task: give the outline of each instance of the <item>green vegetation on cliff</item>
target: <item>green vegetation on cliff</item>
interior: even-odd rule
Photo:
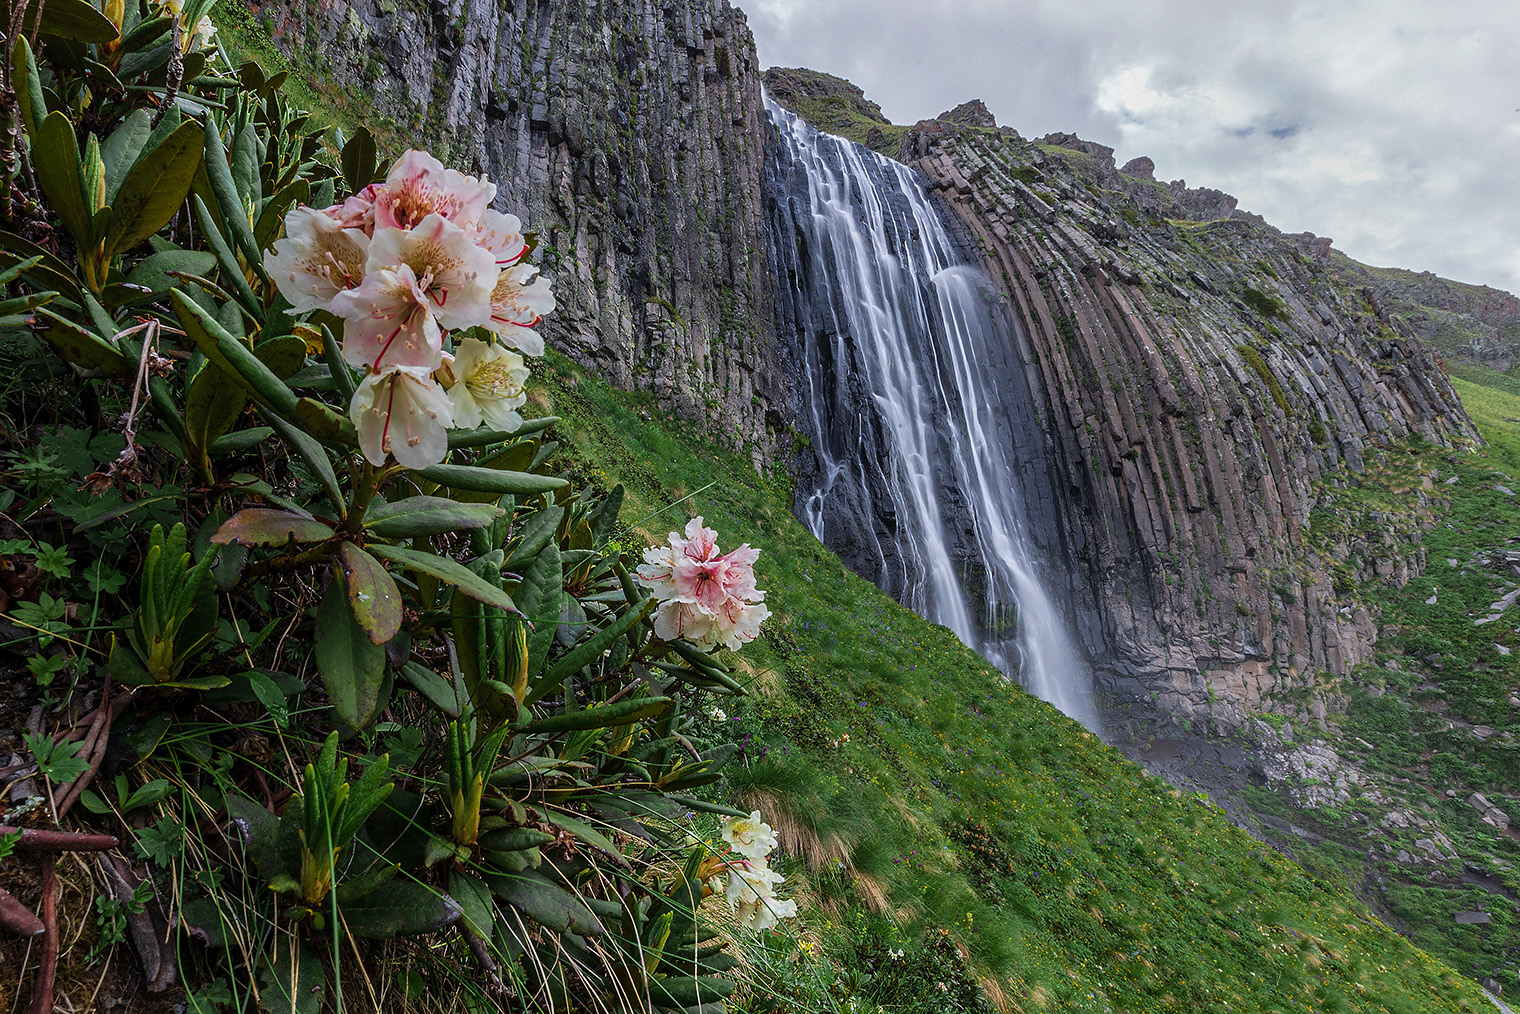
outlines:
[[[893,157],[897,155],[900,137],[911,128],[890,124],[876,103],[867,100],[859,87],[844,79],[809,69],[771,67],[765,72],[764,83],[770,97],[820,129],[842,136]]]

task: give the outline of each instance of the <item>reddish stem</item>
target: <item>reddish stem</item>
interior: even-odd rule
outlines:
[[[115,836],[100,834],[87,834],[63,831],[36,829],[23,829],[21,838],[16,847],[21,850],[30,850],[50,852],[104,852],[117,847],[120,843]],[[16,828],[0,824],[0,835],[15,833]]]
[[[57,923],[55,857],[51,854],[44,857],[42,864],[42,888],[41,921],[44,927],[42,956],[34,988],[31,1014],[53,1014],[53,996],[59,952],[59,936]]]
[[[28,909],[2,888],[0,888],[0,925],[18,935],[25,936],[33,936],[43,933],[45,928],[42,922]]]

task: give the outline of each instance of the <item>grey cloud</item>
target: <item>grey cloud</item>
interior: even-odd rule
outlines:
[[[744,0],[765,65],[804,65],[852,79],[896,122],[912,122],[977,96],[1005,123],[1030,136],[1066,129],[1117,148],[1119,161],[1143,154],[1155,160],[1158,177],[1226,190],[1281,229],[1325,234],[1356,258],[1520,290],[1520,202],[1513,201],[1514,168],[1520,161],[1520,75],[1513,57],[1520,34],[1520,7],[1462,0],[1435,7],[1410,0],[1354,0],[1241,5],[1199,0],[1086,0],[1082,3],[978,0]]]

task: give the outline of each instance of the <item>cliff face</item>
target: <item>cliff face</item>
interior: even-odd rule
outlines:
[[[456,165],[487,171],[500,188],[499,206],[519,214],[540,235],[538,258],[554,282],[559,308],[543,327],[548,342],[626,388],[650,391],[730,445],[748,444],[758,459],[769,456],[790,417],[787,387],[775,344],[761,199],[765,124],[753,40],[742,13],[723,0],[663,4],[647,0],[308,0],[295,4],[250,0],[249,9],[309,81],[358,98],[400,142],[423,137]]]
[[[1316,481],[1346,467],[1353,473],[1409,436],[1440,443],[1476,436],[1445,375],[1400,324],[1331,269],[1328,239],[1284,235],[1236,209],[1229,195],[1155,182],[1147,159],[1116,170],[1110,149],[1063,134],[1028,143],[1015,133],[930,120],[904,136],[899,157],[922,170],[970,232],[1026,325],[1025,365],[1041,408],[1072,561],[1086,581],[1101,629],[1083,631],[1120,724],[1154,709],[1163,717],[1209,723],[1222,733],[1242,726],[1251,713],[1276,708],[1318,673],[1341,675],[1368,657],[1377,631],[1368,614],[1337,602],[1335,583],[1363,547],[1336,544],[1316,551],[1307,537]],[[1382,552],[1395,580],[1417,574],[1424,561],[1418,547],[1391,540]]]

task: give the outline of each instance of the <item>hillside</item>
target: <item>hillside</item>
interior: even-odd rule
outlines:
[[[729,536],[764,548],[758,567],[776,618],[744,658],[754,694],[727,708],[748,762],[723,784],[730,797],[784,814],[783,846],[795,857],[789,874],[807,879],[810,914],[801,933],[836,970],[821,975],[841,1009],[852,994],[891,1010],[942,1010],[937,999],[917,1005],[908,997],[948,975],[934,942],[943,930],[970,958],[967,975],[1024,1010],[1420,1010],[1491,1009],[1472,985],[1424,956],[1369,914],[1336,876],[1311,876],[1238,829],[1204,795],[1178,792],[998,675],[943,629],[927,625],[845,570],[792,518],[786,478],[765,478],[641,398],[615,392],[561,363],[547,399],[587,476],[627,485],[635,518],[665,510],[640,526],[653,537],[695,512]],[[780,989],[792,1009],[836,1009],[775,954],[757,967],[763,990]],[[905,968],[887,960],[892,949],[906,950]],[[840,985],[870,972],[862,986]]]
[[[1315,236],[1284,236],[1219,192],[1158,183],[1147,159],[1116,168],[1109,149],[1066,134],[1026,142],[1013,131],[949,114],[903,134],[897,155],[923,170],[962,219],[1030,330],[1029,354],[1046,376],[1052,458],[1071,484],[1085,557],[1073,569],[1091,574],[1096,602],[1115,651],[1111,722],[1130,756],[1177,784],[1210,792],[1238,823],[1374,904],[1399,927],[1479,979],[1514,987],[1517,840],[1512,830],[1519,679],[1506,640],[1512,585],[1504,547],[1520,534],[1510,506],[1515,410],[1508,376],[1480,366],[1453,367],[1457,390],[1488,443],[1477,442],[1447,378],[1412,340],[1420,321],[1503,323],[1510,296],[1429,276],[1358,265]],[[804,71],[783,71],[798,108],[827,111]],[[1399,395],[1347,412],[1384,382]]]

